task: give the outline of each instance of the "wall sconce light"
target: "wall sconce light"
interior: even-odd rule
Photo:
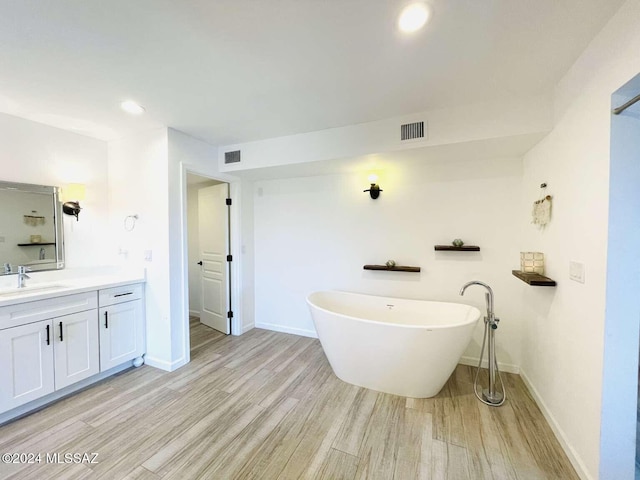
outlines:
[[[63,212],[66,214],[75,216],[77,221],[81,208],[79,202],[85,199],[85,184],[68,184],[63,190],[63,197],[65,200],[63,204]]]
[[[382,191],[377,183],[378,179],[377,175],[375,174],[371,174],[368,178],[371,185],[369,189],[363,191],[365,192],[369,192],[372,199],[377,199]]]

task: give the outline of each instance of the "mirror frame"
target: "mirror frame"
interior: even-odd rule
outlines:
[[[59,199],[59,187],[3,181],[0,181],[0,190],[12,190],[29,193],[34,193],[46,195],[51,195],[52,200],[55,241],[55,259],[48,263],[29,265],[28,268],[32,271],[43,271],[63,269],[65,267],[64,246],[64,234],[62,204]],[[17,265],[11,264],[11,272],[5,274],[0,268],[0,275],[11,275],[17,273]]]

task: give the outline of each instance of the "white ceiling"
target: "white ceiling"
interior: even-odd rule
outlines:
[[[533,95],[549,91],[620,5],[623,0],[429,0],[435,14],[426,29],[412,36],[400,35],[395,26],[397,13],[406,2],[397,0],[117,0],[102,1],[62,0],[47,2],[32,0],[0,0],[0,111],[107,140],[152,126],[167,125],[214,144],[231,144],[382,119],[445,106],[472,103],[507,96]],[[130,117],[119,110],[119,102],[131,97],[148,110],[144,117]]]

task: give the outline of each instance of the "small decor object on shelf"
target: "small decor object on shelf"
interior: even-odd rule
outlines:
[[[388,260],[385,264],[388,268],[392,268],[395,267],[396,263],[394,260]]]
[[[544,275],[544,254],[541,252],[521,252],[520,257],[521,271],[525,273],[536,273],[540,275]]]
[[[33,243],[41,243],[42,241],[42,239],[41,235],[30,235],[30,242]]]
[[[461,239],[457,238],[452,241],[452,245],[456,247],[461,247],[465,244],[464,243]]]

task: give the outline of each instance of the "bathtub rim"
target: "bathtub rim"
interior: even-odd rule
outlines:
[[[390,297],[386,296],[344,291],[340,290],[318,290],[307,295],[306,300],[307,304],[311,307],[326,313],[348,319],[379,325],[384,325],[392,327],[415,329],[419,329],[436,330],[468,326],[478,322],[483,313],[477,307],[464,303],[447,302],[434,300],[413,299],[398,297]],[[367,319],[339,313],[319,306],[310,300],[311,296],[323,293],[335,293],[367,297],[413,301],[417,302],[436,303],[448,305],[462,305],[468,307],[472,310],[477,311],[477,316],[474,320],[451,324],[443,325],[416,325],[398,324],[381,321]]]

